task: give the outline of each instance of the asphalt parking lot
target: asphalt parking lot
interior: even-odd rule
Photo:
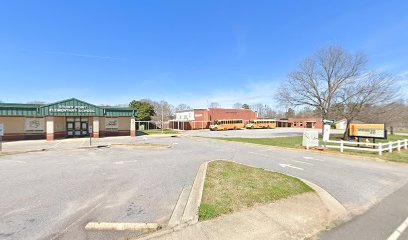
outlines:
[[[0,191],[2,192],[0,204],[0,238],[9,240],[20,239],[93,239],[89,232],[84,231],[84,226],[90,221],[113,222],[155,222],[166,224],[183,188],[191,186],[198,168],[204,161],[216,159],[227,159],[281,172],[300,177],[315,183],[324,188],[341,202],[352,213],[359,214],[397,189],[406,184],[408,177],[408,166],[404,165],[320,154],[315,152],[306,152],[206,139],[186,137],[167,137],[161,138],[144,139],[140,138],[134,141],[169,145],[171,148],[161,149],[107,148],[64,150],[57,148],[51,151],[25,153],[0,157]],[[85,144],[86,139],[76,141],[76,144]],[[64,141],[57,146],[63,147]]]
[[[266,138],[285,137],[298,136],[302,136],[304,131],[317,131],[321,132],[321,129],[312,129],[290,128],[277,128],[273,129],[244,129],[224,131],[197,130],[191,131],[187,131],[183,134],[187,136],[205,137],[220,138]],[[331,130],[334,133],[342,133],[342,131]]]
[[[304,129],[284,128],[277,128],[275,129],[243,129],[224,131],[197,130],[191,131],[187,131],[183,134],[190,136],[205,137],[228,138],[237,138],[235,137],[244,138],[269,138],[278,137],[301,136],[303,133]]]

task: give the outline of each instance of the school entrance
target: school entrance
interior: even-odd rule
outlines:
[[[67,130],[67,137],[84,137],[89,136],[88,127],[88,117],[68,117],[66,118]]]

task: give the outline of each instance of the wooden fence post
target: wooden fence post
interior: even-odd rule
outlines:
[[[379,143],[378,147],[379,155],[382,155],[382,143]]]
[[[340,149],[342,153],[344,150],[344,143],[342,139],[341,142]]]
[[[399,153],[401,148],[400,141],[400,140],[397,140],[397,149]]]
[[[392,146],[393,148],[393,142],[389,142],[389,152],[392,153],[393,151]]]
[[[405,147],[404,147],[406,151],[408,148],[408,139],[405,139]]]

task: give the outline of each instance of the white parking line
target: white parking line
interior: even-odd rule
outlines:
[[[300,170],[302,171],[305,169],[298,167],[294,166],[290,164],[281,164],[283,163],[279,164],[282,168],[286,168],[287,167]]]
[[[301,161],[295,160],[293,161],[296,162],[304,164],[311,165],[313,166],[313,164],[311,163]]]
[[[408,226],[408,216],[402,223],[387,239],[388,240],[397,240],[406,229]]]
[[[303,157],[304,159],[318,161],[324,162],[324,160],[313,158],[315,157]]]

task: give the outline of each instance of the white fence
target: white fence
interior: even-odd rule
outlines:
[[[378,152],[379,155],[382,155],[383,152],[387,151],[391,153],[395,148],[398,152],[402,149],[408,150],[408,139],[403,139],[405,140],[399,140],[391,142],[383,143],[378,143],[360,142],[342,141],[344,140],[336,141],[331,141],[321,142],[325,147],[330,148],[340,149],[341,153],[342,152],[346,149],[362,151],[365,151]],[[358,146],[374,147],[372,148],[362,148]],[[346,145],[357,145],[357,147],[349,146]],[[332,144],[340,144],[338,145],[330,145]]]

